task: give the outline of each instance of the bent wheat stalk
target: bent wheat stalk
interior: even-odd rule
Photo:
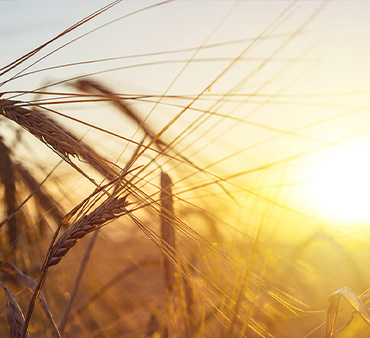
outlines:
[[[76,88],[85,92],[94,94],[99,92],[109,98],[118,99],[111,102],[122,112],[131,119],[136,122],[139,127],[143,130],[145,134],[155,141],[154,142],[159,148],[161,150],[161,146],[167,146],[166,143],[157,137],[156,133],[151,130],[145,123],[145,119],[142,119],[136,111],[127,104],[121,100],[119,100],[119,96],[101,84],[88,79],[81,79],[72,84]]]

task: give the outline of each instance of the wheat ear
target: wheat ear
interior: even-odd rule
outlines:
[[[62,226],[67,224],[68,221],[88,203],[93,196],[98,196],[96,195],[103,191],[106,193],[105,189],[115,184],[118,179],[115,179],[103,186],[97,187],[92,194],[91,194],[76,206],[68,213],[67,213],[59,223],[57,228],[54,234],[46,254],[45,260],[41,269],[41,273],[40,278],[34,292],[31,300],[29,304],[22,333],[22,338],[25,337],[30,320],[34,309],[35,303],[40,294],[42,288],[46,279],[49,266],[50,258],[53,258],[52,254],[54,249],[58,248],[57,244],[63,245],[63,238],[66,239],[66,234],[69,234],[75,227],[79,222],[77,222],[69,228],[67,230],[59,239],[59,241],[54,245],[57,237]],[[100,208],[107,203],[113,199],[111,199],[103,203],[94,211],[96,211]],[[126,197],[118,199],[126,205],[129,205],[125,201]],[[74,242],[70,247],[74,246],[76,242]],[[88,216],[84,215],[86,216],[81,217],[79,221],[83,218]],[[64,256],[69,250],[69,249],[65,251]],[[60,261],[61,257],[55,264]],[[95,212],[92,212],[89,216]],[[101,227],[95,227],[96,229]],[[90,232],[94,230],[93,228]]]
[[[13,264],[1,262],[0,263],[1,270],[9,274],[16,275],[17,275],[29,290],[32,294],[33,294],[36,288],[37,284],[32,278],[25,274],[21,271]],[[38,300],[39,304],[42,309],[47,317],[53,328],[55,332],[56,337],[61,337],[61,336],[57,327],[55,323],[52,315],[49,309],[45,298],[41,292],[40,293]]]
[[[9,338],[22,338],[22,332],[23,326],[25,321],[23,313],[20,307],[17,302],[14,294],[9,291],[1,282],[0,284],[4,290],[5,294],[7,298],[7,320],[9,328]],[[28,330],[24,337],[29,338]]]
[[[85,236],[89,233],[99,228],[109,221],[117,218],[126,213],[126,207],[128,203],[125,196],[121,198],[113,198],[106,201],[89,214],[82,217],[65,231],[53,246],[46,266],[47,268],[54,265],[58,264],[60,261],[77,242],[77,241]]]
[[[119,174],[113,164],[103,158],[95,152],[71,133],[65,129],[55,121],[49,118],[41,112],[34,110],[27,109],[22,107],[20,102],[4,99],[0,101],[0,113],[4,116],[20,125],[41,141],[46,144],[59,154],[62,158],[72,165],[70,161],[70,157],[84,158],[90,165],[102,174],[111,180]]]

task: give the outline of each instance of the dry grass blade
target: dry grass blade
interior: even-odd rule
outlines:
[[[17,275],[25,285],[31,292],[33,294],[36,288],[37,284],[32,278],[22,272],[14,265],[13,264],[0,262],[0,266],[3,271],[9,274]],[[61,337],[58,329],[51,313],[49,309],[45,298],[41,292],[38,298],[38,301],[40,305],[40,306],[46,315],[54,330],[57,337]]]
[[[128,203],[125,196],[121,198],[113,198],[108,200],[100,205],[91,213],[82,217],[75,223],[65,231],[54,245],[51,251],[46,267],[49,267],[57,264],[77,242],[77,241],[85,236],[89,233],[99,228],[109,221],[117,218],[126,213],[126,207]]]
[[[89,164],[97,170],[103,175],[111,179],[117,175],[117,173],[110,162],[104,159],[96,153],[89,147],[77,139],[74,135],[67,131],[55,121],[49,118],[44,114],[38,111],[26,109],[20,106],[18,101],[4,100],[0,100],[0,107],[2,115],[17,123],[32,134],[41,141],[50,147],[65,160],[70,160],[70,157],[75,157],[86,160]]]
[[[13,214],[16,208],[16,195],[15,180],[13,164],[11,157],[11,151],[4,143],[2,137],[0,137],[0,179],[4,187],[4,193],[7,217]],[[15,260],[16,245],[18,236],[17,221],[17,217],[11,217],[8,222],[8,242],[10,248],[12,248],[11,255],[13,256],[12,259]]]
[[[14,294],[9,291],[4,285],[0,284],[3,288],[7,299],[7,318],[9,329],[9,338],[18,338],[22,337],[22,332],[23,326],[25,321],[23,313],[20,307],[17,302]],[[24,337],[29,338],[28,332],[27,331]]]
[[[345,286],[332,294],[329,299],[329,304],[327,313],[326,330],[326,338],[334,337],[335,333],[335,326],[339,308],[339,304],[341,296],[358,314],[359,314],[368,325],[370,325],[370,312],[364,304],[350,287]]]

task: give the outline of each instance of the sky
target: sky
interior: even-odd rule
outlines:
[[[310,154],[279,168],[270,175],[250,175],[242,182],[271,197],[277,192],[267,187],[279,183],[284,176],[284,186],[278,198],[291,207],[309,213],[318,213],[314,195],[307,198],[307,191],[301,189],[301,184],[314,179],[312,175],[325,149],[360,134],[366,158],[370,143],[367,131],[370,126],[369,108],[370,78],[370,40],[369,1],[330,1],[312,21],[308,19],[324,3],[320,1],[298,1],[284,22],[275,27],[268,37],[257,44],[250,42],[272,24],[280,13],[293,2],[287,1],[195,1],[179,0],[132,15],[127,14],[158,3],[154,1],[125,1],[49,46],[37,55],[42,56],[61,46],[60,50],[39,61],[24,73],[65,64],[115,57],[120,59],[41,71],[12,80],[3,85],[0,91],[21,90],[33,90],[47,83],[56,82],[72,77],[95,73],[94,78],[108,83],[119,92],[163,94],[171,84],[170,94],[197,94],[206,89],[209,94],[225,93],[243,80],[239,93],[254,93],[275,96],[273,104],[262,97],[251,98],[241,104],[228,102],[214,108],[220,113],[243,119],[251,123],[232,126],[229,120],[218,126],[211,135],[223,135],[206,149],[206,154],[212,158],[250,147],[248,150],[211,168],[225,172],[224,166],[248,170],[313,150]],[[0,24],[0,41],[6,52],[0,54],[0,64],[5,65],[50,39],[85,16],[105,5],[107,1],[0,1],[0,11],[3,15]],[[112,120],[104,119],[92,108],[83,112],[66,106],[66,111],[118,133],[120,127]],[[162,128],[174,112],[164,107],[152,114],[149,120],[158,128]],[[190,112],[178,125],[174,125],[167,136],[172,137],[195,118],[196,114]],[[209,88],[209,84],[246,49],[245,60],[239,62]],[[300,138],[293,135],[274,139],[277,130],[298,131]],[[144,54],[183,49],[178,53],[140,56]],[[222,46],[202,49],[195,54],[194,48],[227,42]],[[340,114],[344,116],[314,125],[314,122]],[[198,102],[195,107],[208,110],[209,102]],[[182,69],[192,55],[199,60]],[[212,136],[206,136],[196,146],[203,147]],[[142,104],[137,106],[144,111],[150,106]],[[272,137],[270,142],[256,144]],[[8,80],[10,76],[6,75],[0,81]],[[324,218],[328,221],[332,217],[327,214]],[[311,122],[312,126],[299,129]],[[113,21],[100,29],[94,29]]]
[[[176,1],[132,16],[112,24],[72,44],[48,60],[49,65],[66,59],[79,60],[89,57],[119,56],[171,49],[199,46],[223,19],[228,11],[236,5],[234,1]],[[368,24],[367,15],[370,5],[368,1],[330,1],[314,21],[309,24],[305,33],[284,50],[286,55],[292,55],[309,47],[308,43],[315,43],[314,52],[323,60],[305,79],[305,83],[310,86],[310,91],[335,87],[346,90],[349,86],[355,90],[368,86],[365,75],[368,70],[367,63],[369,55],[368,42]],[[1,55],[1,64],[5,64],[49,39],[88,14],[104,5],[106,1],[56,1],[52,3],[44,1],[1,1],[0,6],[3,17],[0,24],[0,37],[3,45],[7,45],[7,52]],[[257,36],[290,2],[284,1],[240,1],[225,21],[212,36],[209,42],[234,40]],[[153,1],[123,1],[122,3],[85,26],[87,30],[139,8],[157,3]],[[292,32],[307,15],[320,5],[320,1],[298,1],[295,11],[279,30],[281,32]],[[320,73],[320,86],[313,86],[315,81]],[[77,31],[68,36],[67,41],[78,34]],[[321,74],[324,68],[327,75]],[[81,27],[80,33],[86,31]]]

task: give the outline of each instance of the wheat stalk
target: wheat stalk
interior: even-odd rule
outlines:
[[[4,188],[5,201],[7,216],[8,217],[13,214],[16,208],[16,192],[14,170],[14,166],[13,162],[11,158],[11,150],[7,147],[3,141],[2,137],[0,137],[0,180],[2,181]],[[17,245],[18,232],[17,221],[16,217],[11,217],[8,222],[8,238],[9,246],[11,249],[11,254],[13,260],[15,260],[16,249]]]
[[[166,255],[165,247],[170,246],[176,253],[176,241],[174,225],[173,226],[174,218],[174,211],[172,191],[172,181],[169,175],[162,171],[160,176],[161,190],[160,196],[161,208],[161,239],[162,243],[163,265],[165,292],[165,297],[167,316],[167,325],[164,329],[164,336],[167,337],[171,334],[175,334],[176,327],[174,315],[176,311],[174,307],[176,306],[175,301],[174,287],[175,285],[175,268],[173,264]]]
[[[160,198],[161,202],[161,238],[166,244],[170,246],[175,250],[176,246],[175,232],[173,223],[174,217],[174,209],[173,204],[172,191],[171,187],[172,183],[171,179],[167,173],[161,172],[161,194]],[[174,285],[175,277],[174,270],[175,270],[173,265],[165,255],[163,261],[164,267],[164,277],[166,288],[168,292],[172,292]]]

